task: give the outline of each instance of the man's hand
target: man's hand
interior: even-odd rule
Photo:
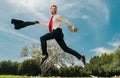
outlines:
[[[71,32],[77,32],[79,30],[77,28],[73,26],[71,30],[73,31]]]
[[[35,21],[36,24],[39,24],[39,21]]]
[[[72,32],[77,32],[79,30],[74,26],[68,26],[68,27],[71,31]]]

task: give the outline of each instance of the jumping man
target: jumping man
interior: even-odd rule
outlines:
[[[67,24],[68,24],[69,29],[73,32],[76,32],[77,30],[77,28],[71,23],[66,19],[63,17],[57,14],[57,6],[56,5],[52,5],[50,8],[51,13],[51,17],[49,23],[47,24],[43,23],[40,21],[37,22],[38,24],[46,27],[49,29],[49,32],[46,34],[40,37],[41,44],[42,54],[42,60],[41,64],[43,64],[46,59],[48,58],[47,47],[47,40],[55,39],[61,48],[66,52],[73,55],[83,62],[84,66],[86,62],[85,61],[85,56],[84,55],[80,55],[79,53],[72,49],[67,46],[64,40],[64,35],[62,31],[61,24],[63,22]]]

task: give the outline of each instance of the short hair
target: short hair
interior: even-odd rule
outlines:
[[[55,7],[57,10],[57,6],[56,5],[52,5],[51,7]]]

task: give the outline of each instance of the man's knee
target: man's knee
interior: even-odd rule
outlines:
[[[40,38],[40,42],[41,41],[45,40],[44,36],[41,36]]]

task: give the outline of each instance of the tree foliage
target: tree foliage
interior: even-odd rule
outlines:
[[[42,56],[42,52],[40,48],[38,47],[40,46],[35,43],[30,44],[32,45],[23,46],[22,50],[21,51],[20,57],[30,56],[31,57],[35,59],[37,60],[35,61],[37,61],[39,66],[41,70],[41,75],[44,76],[45,76],[49,74],[48,71],[51,72],[51,67],[53,66],[57,67],[56,66],[62,67],[60,66],[73,65],[74,65],[74,60],[73,56],[64,52],[63,51],[55,42],[51,42],[46,46],[48,46],[47,49],[49,57],[44,64],[40,65],[39,64],[42,59],[41,56]]]
[[[29,59],[24,61],[20,64],[19,69],[19,74],[23,75],[27,75],[31,76],[32,74],[32,76],[37,75],[41,72],[40,71],[38,64],[35,59]]]
[[[104,53],[103,54],[99,56],[95,56],[92,58],[91,58],[90,62],[87,66],[86,68],[88,68],[88,69],[91,73],[91,74],[99,76],[109,76],[120,75],[120,59],[119,61],[120,57],[120,45],[115,51],[110,54]]]
[[[120,75],[120,46],[113,52],[109,54],[105,53],[104,53],[99,56],[95,56],[90,59],[89,63],[85,64],[87,65],[83,67],[82,66],[78,66],[74,65],[74,61],[73,59],[69,59],[72,57],[67,54],[64,54],[64,52],[62,52],[60,48],[54,45],[50,44],[48,49],[49,53],[49,57],[47,61],[44,64],[40,65],[39,64],[41,57],[41,51],[36,45],[32,44],[32,46],[26,46],[23,48],[21,49],[23,50],[21,56],[22,57],[28,56],[32,57],[31,59],[27,59],[22,62],[13,62],[9,60],[7,61],[5,60],[0,62],[0,74],[4,74],[18,75],[27,75],[32,76],[36,75],[47,76],[53,76],[70,77],[80,77],[93,75],[98,76],[111,77],[115,75]]]
[[[0,74],[9,74],[14,75],[18,74],[18,65],[20,65],[16,62],[11,62],[9,59],[8,61],[6,60],[1,62],[0,63]]]

